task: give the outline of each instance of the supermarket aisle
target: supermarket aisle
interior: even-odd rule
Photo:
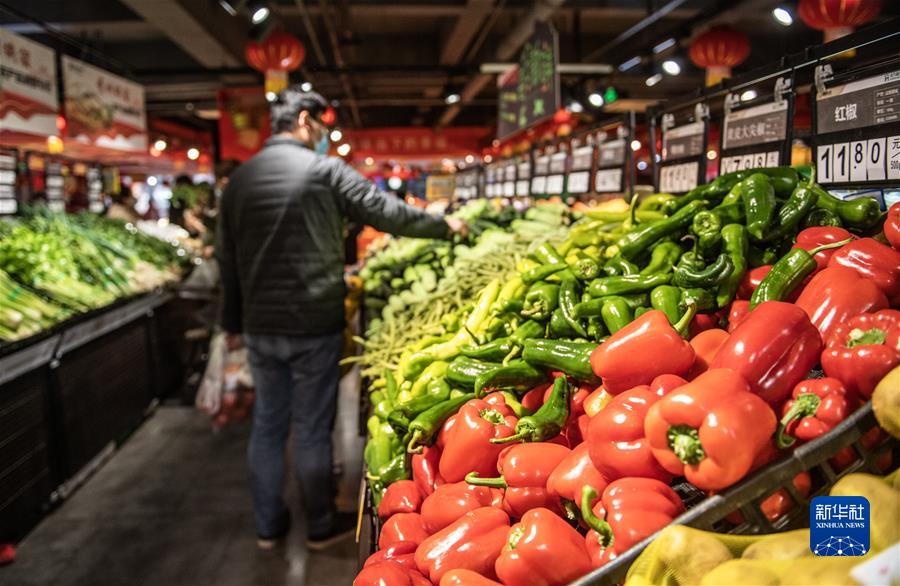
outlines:
[[[245,456],[249,425],[233,426],[213,435],[208,418],[189,407],[162,407],[148,420],[96,475],[20,544],[16,563],[0,570],[0,582],[5,586],[80,586],[84,585],[175,586],[215,585],[219,586],[348,585],[356,572],[356,545],[352,539],[326,553],[307,553],[302,538],[303,528],[296,526],[284,551],[261,552],[256,549],[250,500],[246,484]],[[356,391],[350,383],[342,386],[335,446],[344,463],[340,503],[342,509],[355,509],[362,445],[356,434]]]

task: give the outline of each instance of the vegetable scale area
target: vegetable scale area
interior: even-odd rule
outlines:
[[[727,173],[681,196],[655,194],[576,212],[558,204],[538,205],[521,214],[478,201],[458,212],[478,228],[465,244],[397,239],[369,257],[363,270],[368,326],[361,353],[346,360],[361,363],[370,390],[365,467],[377,543],[353,584],[527,585],[586,584],[844,584],[859,558],[816,559],[809,547],[809,501],[819,495],[865,494],[872,506],[871,557],[900,540],[897,518],[900,489],[895,471],[900,422],[900,203],[884,214],[874,199],[840,200],[821,187],[810,168],[775,167]]]

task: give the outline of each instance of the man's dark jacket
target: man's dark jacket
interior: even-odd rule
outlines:
[[[443,219],[426,213],[382,192],[339,158],[319,156],[292,138],[277,136],[268,140],[262,150],[233,173],[222,197],[216,254],[220,267],[223,291],[222,326],[230,333],[293,335],[314,335],[334,333],[343,328],[345,287],[343,282],[344,245],[343,234],[345,219],[350,218],[389,233],[414,237],[447,238],[449,229]]]

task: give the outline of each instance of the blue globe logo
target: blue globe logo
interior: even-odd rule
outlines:
[[[833,536],[816,544],[813,553],[817,556],[862,556],[867,553],[867,549],[864,544],[848,536]]]

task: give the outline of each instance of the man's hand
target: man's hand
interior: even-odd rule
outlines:
[[[240,349],[244,347],[244,343],[242,335],[230,333],[226,333],[225,338],[226,348],[230,351],[235,351]]]
[[[450,217],[445,217],[445,220],[452,234],[458,234],[463,237],[466,237],[469,233],[469,228],[468,224],[464,221],[458,218]]]

